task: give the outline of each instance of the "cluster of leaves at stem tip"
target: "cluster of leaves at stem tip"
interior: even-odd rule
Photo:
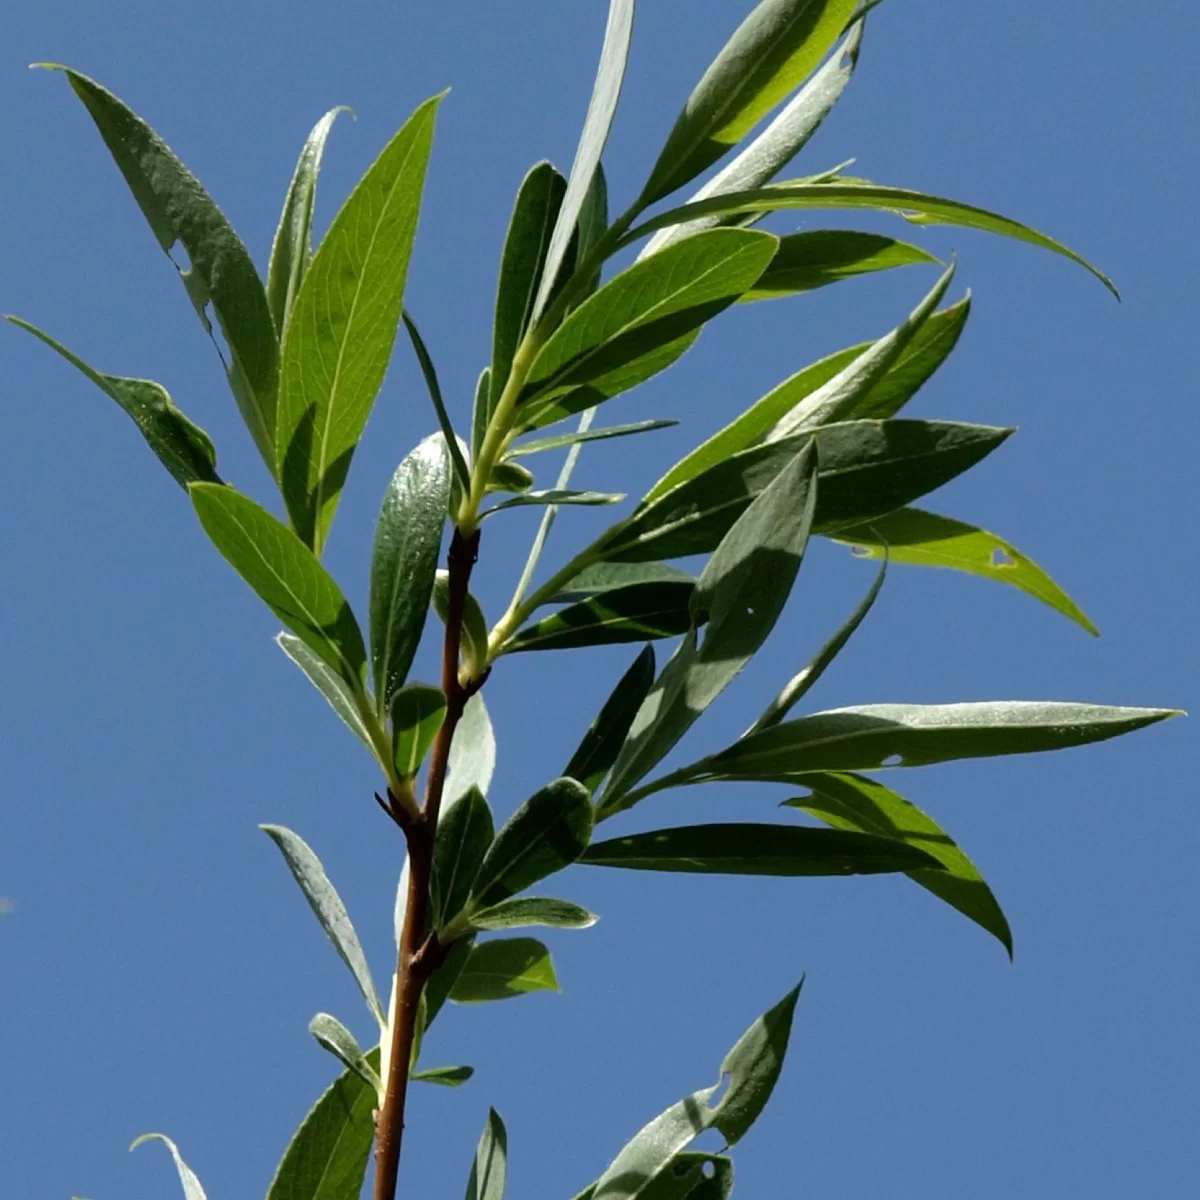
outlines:
[[[376,1196],[392,1196],[406,1081],[462,1085],[471,1067],[421,1065],[426,1035],[446,1000],[470,1005],[558,987],[550,952],[525,927],[586,929],[596,918],[582,906],[527,891],[573,863],[637,870],[792,876],[902,873],[999,939],[1011,954],[1011,931],[991,889],[942,826],[873,772],[972,757],[1050,750],[1105,740],[1174,715],[1168,710],[1047,702],[876,704],[793,715],[878,600],[888,563],[954,569],[1016,587],[1094,634],[1088,618],[1044,570],[997,534],[913,504],[998,449],[1011,428],[901,417],[901,410],[950,355],[969,316],[969,296],[941,307],[956,274],[952,263],[892,330],[803,366],[667,470],[635,507],[551,572],[539,562],[560,507],[619,504],[620,495],[570,489],[572,470],[585,442],[643,436],[674,422],[649,414],[629,424],[592,426],[599,406],[672,366],[726,307],[801,294],[872,272],[939,264],[926,250],[884,234],[818,228],[778,236],[757,226],[774,212],[858,209],[1002,234],[1066,256],[1113,285],[1070,249],[1024,225],[977,207],[828,170],[780,179],[855,74],[867,13],[852,0],[764,0],[745,18],[690,94],[638,196],[611,216],[601,160],[631,47],[634,0],[612,0],[595,86],[570,174],[541,161],[521,181],[501,255],[493,341],[462,436],[403,294],[441,95],[422,103],[371,165],[312,251],[317,175],[339,108],[325,114],[305,141],[283,207],[265,281],[221,210],[151,127],[98,82],[63,66],[164,251],[186,250],[181,280],[206,332],[219,325],[229,388],[282,501],[282,518],[221,480],[214,445],[158,382],[98,372],[49,335],[15,317],[120,404],[189,499],[210,540],[285,627],[277,641],[380,766],[384,809],[410,837],[397,903],[398,962],[389,1005],[383,1005],[350,918],[312,850],[290,829],[265,825],[364,997],[380,1043],[369,1051],[331,1014],[315,1016],[310,1031],[346,1068],[305,1119],[280,1165],[268,1196],[336,1200],[358,1196],[379,1120],[379,1153],[396,1125],[391,1161],[380,1160]],[[496,828],[487,796],[496,754],[482,688],[501,657],[614,643],[643,644],[561,772]],[[579,1200],[702,1200],[731,1194],[731,1158],[687,1148],[710,1126],[732,1147],[762,1110],[782,1066],[799,987],[752,1026],[720,1065],[730,1087],[691,1093],[635,1136]],[[759,649],[780,617],[814,535],[881,562],[859,606],[752,720],[743,736],[663,775],[658,766]],[[321,560],[351,463],[403,325],[427,384],[437,429],[404,455],[384,496],[375,535],[366,631]],[[699,825],[596,838],[596,827],[664,789],[734,781],[781,785],[785,815],[774,822]],[[521,506],[541,506],[542,522],[509,607],[490,621],[467,588],[484,520]],[[501,1200],[507,1151],[504,1124],[491,1112],[470,1175],[467,1200]],[[431,607],[445,625],[442,681],[409,678]],[[535,456],[566,450],[551,486],[535,481]],[[167,1138],[189,1200],[204,1193]],[[660,668],[652,643],[678,639]],[[433,421],[409,405],[413,436]],[[610,273],[609,262],[632,246],[638,257]],[[684,203],[676,194],[722,163]],[[438,571],[448,533],[451,571]],[[397,1014],[416,998],[404,1031]]]

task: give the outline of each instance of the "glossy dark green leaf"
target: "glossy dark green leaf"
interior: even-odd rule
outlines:
[[[446,699],[440,688],[420,683],[410,683],[399,689],[391,699],[391,711],[393,734],[393,758],[397,773],[401,778],[411,779],[417,774],[444,721],[446,709]]]
[[[336,583],[305,544],[263,507],[229,487],[210,483],[190,484],[189,492],[203,528],[221,553],[274,613],[296,635],[356,689],[361,690],[365,676],[366,654],[360,629],[349,606]]]
[[[467,1082],[474,1074],[474,1068],[466,1065],[429,1068],[413,1072],[410,1077],[413,1081],[426,1083],[445,1087],[456,1088]]]
[[[367,171],[332,222],[301,283],[285,333],[281,355],[276,452],[281,487],[294,525],[302,540],[319,552],[327,536],[351,459],[383,379],[397,332],[439,96],[421,105]]]
[[[480,691],[470,698],[459,722],[450,752],[448,776],[444,804],[465,793],[468,788],[475,786],[486,796],[494,773],[496,758],[496,746],[493,728]]]
[[[794,374],[670,469],[648,493],[646,500],[655,499],[731,456],[758,444],[798,405],[853,364],[875,344],[867,342],[842,350]],[[969,299],[933,315],[926,320],[885,374],[868,390],[848,419],[881,419],[894,416],[940,366],[956,344],[969,313]]]
[[[824,773],[806,777],[804,783],[812,789],[812,795],[784,802],[789,806],[805,811],[837,829],[858,831],[892,838],[923,849],[940,863],[942,869],[909,871],[910,878],[981,926],[1003,944],[1011,958],[1013,950],[1011,929],[990,888],[970,860],[935,820],[900,795],[873,779],[853,774]]]
[[[291,634],[281,633],[276,636],[277,643],[290,660],[296,664],[342,720],[374,753],[371,737],[359,712],[354,692],[338,672],[332,669],[324,659],[298,638]]]
[[[538,439],[516,445],[508,452],[511,457],[526,456],[587,442],[628,436],[671,427],[679,423],[674,420],[649,420],[628,424],[592,429]]]
[[[619,809],[622,797],[664,757],[763,644],[782,611],[804,557],[817,501],[817,453],[809,442],[745,510],[722,539],[701,574],[690,602],[694,625],[641,706],[615,764],[599,807],[603,816]],[[698,644],[696,627],[706,622],[702,643]]]
[[[838,529],[833,536],[865,557],[880,558],[887,554],[893,563],[951,569],[1017,587],[1075,622],[1097,637],[1098,630],[1074,601],[1038,565],[1006,541],[976,526],[918,509],[906,508],[871,520],[869,524]]]
[[[441,813],[435,837],[435,846],[431,885],[431,895],[435,927],[440,928],[466,905],[479,874],[481,866],[494,838],[494,825],[491,809],[479,788],[473,787],[453,802]]]
[[[771,260],[779,240],[769,234],[751,230],[717,229],[695,236],[623,271],[570,314],[538,354],[530,370],[523,404],[580,386],[597,383],[692,333],[733,302],[756,281]]]
[[[752,10],[705,73],[686,102],[650,175],[639,202],[642,208],[678,189],[709,167],[746,136],[760,120],[791,93],[814,70],[846,26],[858,0],[764,0]]]
[[[231,389],[256,445],[273,474],[275,469],[276,396],[279,372],[279,348],[265,290],[246,247],[203,187],[152,129],[112,93],[82,74],[54,64],[39,64],[61,70],[91,116],[163,251],[168,254],[178,241],[187,252],[188,268],[177,267],[186,291],[206,331],[212,331],[207,309],[210,303],[232,357],[226,368]]]
[[[267,1200],[355,1200],[360,1194],[375,1135],[373,1113],[378,1103],[376,1092],[355,1073],[346,1070],[321,1097],[298,1129],[280,1163],[267,1194]],[[379,1052],[368,1054],[368,1063],[378,1071]]]
[[[488,1120],[479,1142],[469,1178],[465,1200],[504,1200],[507,1168],[507,1135],[503,1121],[494,1109],[489,1109]]]
[[[378,1075],[348,1029],[334,1017],[326,1013],[318,1013],[310,1022],[309,1031],[321,1047],[335,1056],[347,1068],[353,1071],[377,1092],[381,1103],[383,1088]]]
[[[938,870],[938,860],[922,849],[890,837],[769,824],[712,824],[656,830],[592,844],[584,854],[582,863],[606,867],[665,872],[760,876],[835,876],[902,872],[923,868]]]
[[[457,1003],[483,1003],[511,998],[537,991],[560,991],[549,950],[536,939],[524,937],[497,939],[475,945],[451,989],[449,998]]]
[[[472,914],[471,925],[480,930],[497,931],[533,926],[568,929],[583,929],[594,925],[598,918],[586,909],[569,901],[542,897],[518,897],[503,901],[496,905],[476,911]]]
[[[590,792],[595,793],[615,762],[635,717],[653,684],[655,676],[655,654],[652,646],[647,645],[619,681],[562,774],[580,781]]]
[[[691,624],[689,605],[694,588],[692,581],[639,583],[610,591],[563,609],[521,630],[503,646],[503,652],[550,650],[619,643],[640,642],[676,636],[685,633]]]
[[[603,506],[619,503],[626,498],[623,494],[553,489],[526,492],[496,504],[482,513],[482,517],[513,508],[550,505]]]
[[[472,892],[472,907],[489,907],[522,891],[577,860],[590,840],[593,822],[590,794],[574,779],[563,777],[552,782],[525,801],[498,832],[481,864]]]
[[[658,214],[624,236],[620,245],[630,244],[650,232],[707,216],[727,216],[798,209],[864,209],[885,211],[931,223],[944,224],[990,232],[1032,244],[1070,259],[1092,273],[1117,297],[1116,289],[1109,278],[1075,252],[1050,237],[1006,217],[973,206],[911,190],[877,185],[868,181],[835,179],[829,182],[787,181],[767,187],[714,196]]]
[[[381,713],[386,712],[394,695],[405,682],[425,624],[438,563],[450,491],[450,464],[444,438],[438,434],[425,439],[401,461],[386,491],[375,532],[371,574],[370,603],[371,656],[377,703]]]
[[[597,163],[589,188],[584,198],[577,223],[577,238],[576,261],[581,265],[602,253],[598,248],[609,228],[608,197],[607,179],[602,163]],[[603,263],[598,263],[591,277],[578,286],[578,293],[568,307],[576,307],[597,289],[601,280]]]
[[[402,313],[402,319],[420,367],[445,443],[449,451],[457,484],[464,492],[469,491],[471,474],[461,442],[454,429],[444,402],[440,385],[432,357],[411,315],[405,309]]]
[[[335,120],[340,113],[350,111],[344,106],[338,106],[326,113],[311,131],[301,151],[287,194],[270,255],[266,291],[268,303],[276,329],[282,335],[296,295],[312,256],[311,238],[317,181],[326,144]]]
[[[682,570],[667,563],[656,562],[634,563],[609,563],[601,562],[585,568],[565,584],[548,602],[566,603],[585,599],[635,584],[655,582],[695,583],[695,577]]]
[[[916,264],[935,264],[939,261],[921,248],[883,236],[853,231],[830,230],[805,232],[784,236],[770,265],[758,281],[740,300],[744,302],[776,298],[808,291],[860,275]]]
[[[130,1146],[131,1151],[150,1141],[158,1141],[164,1144],[172,1156],[183,1191],[185,1200],[207,1200],[206,1194],[196,1174],[184,1161],[174,1141],[162,1133],[147,1133],[137,1138]]]
[[[216,451],[208,435],[178,408],[165,388],[153,381],[115,376],[98,372],[46,333],[18,317],[7,315],[7,320],[37,337],[75,367],[114,401],[133,419],[149,446],[175,480],[184,486],[196,481],[221,482],[216,470]]]
[[[379,999],[362,946],[346,909],[317,856],[298,834],[282,826],[262,825],[262,829],[278,847],[287,865],[331,943],[350,971],[371,1012],[381,1024],[386,1025],[387,1019]]]

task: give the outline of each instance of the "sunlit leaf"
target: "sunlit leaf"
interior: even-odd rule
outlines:
[[[409,1076],[415,1082],[422,1082],[445,1087],[456,1088],[467,1082],[474,1074],[474,1067],[463,1065],[420,1069]]]
[[[281,633],[276,636],[276,641],[285,654],[295,663],[326,700],[332,709],[342,720],[374,753],[375,749],[358,708],[354,692],[338,672],[332,669],[323,658],[298,638],[289,633]]]
[[[505,1126],[498,1113],[493,1109],[489,1109],[488,1121],[479,1142],[467,1185],[466,1200],[504,1200],[507,1166],[507,1136]]]
[[[510,457],[526,456],[587,442],[628,436],[675,426],[679,422],[672,420],[649,420],[623,425],[604,427],[538,439],[515,445],[509,452]]]
[[[467,703],[456,730],[456,734],[451,747],[444,804],[448,804],[475,785],[486,796],[493,776],[496,760],[496,745],[493,729],[481,692],[477,692]]]
[[[162,1133],[147,1133],[137,1138],[130,1146],[131,1151],[149,1141],[160,1141],[166,1146],[173,1158],[186,1200],[207,1200],[205,1192],[195,1172],[184,1162],[174,1141]]]
[[[549,490],[526,492],[496,504],[481,514],[485,517],[504,510],[522,507],[554,505],[570,505],[590,507],[610,505],[618,503],[625,499],[624,493],[604,493],[592,491],[581,491],[550,489]]]
[[[574,903],[558,899],[539,897],[519,897],[506,900],[496,905],[475,911],[471,918],[471,924],[479,930],[496,931],[533,926],[568,929],[581,929],[591,927],[598,918],[594,914]]]
[[[392,698],[391,709],[393,732],[393,757],[397,773],[401,778],[410,779],[416,775],[444,721],[446,709],[446,698],[440,688],[418,683],[410,683],[399,689]]]
[[[349,1030],[339,1021],[328,1013],[318,1013],[310,1022],[309,1031],[319,1044],[372,1087],[376,1092],[381,1104],[383,1100],[383,1088],[379,1077]]]
[[[695,577],[670,564],[661,562],[629,563],[620,562],[608,563],[601,562],[585,568],[564,585],[548,602],[567,603],[585,599],[636,584],[656,582],[695,584]]]
[[[483,1003],[511,998],[537,991],[560,991],[549,951],[535,938],[495,939],[475,945],[451,989],[449,998],[457,1003]]]
[[[493,842],[494,828],[492,813],[485,798],[478,788],[473,787],[449,805],[440,815],[436,832],[431,884],[431,895],[434,925],[439,929],[467,903],[486,855]]]

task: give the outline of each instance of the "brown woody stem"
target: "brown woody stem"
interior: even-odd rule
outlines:
[[[429,891],[435,835],[454,733],[471,692],[460,684],[458,668],[464,606],[479,543],[478,529],[465,538],[456,528],[448,551],[449,592],[440,681],[447,703],[446,716],[433,746],[427,777],[424,803],[418,817],[403,826],[408,846],[410,876],[406,910],[397,967],[398,984],[384,1104],[377,1123],[376,1166],[374,1200],[395,1200],[409,1075],[421,999],[425,985],[443,956],[434,936],[427,936]]]

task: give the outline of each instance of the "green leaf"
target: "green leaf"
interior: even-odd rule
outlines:
[[[718,545],[698,581],[690,604],[694,625],[641,706],[615,764],[599,809],[603,816],[617,810],[621,797],[664,757],[763,644],[782,611],[804,557],[817,501],[817,453],[809,442],[745,510]],[[707,620],[703,643],[698,646],[696,628]]]
[[[482,671],[487,661],[488,647],[487,621],[477,599],[469,591],[464,597],[460,642],[461,656],[470,673],[475,676]],[[449,609],[449,573],[445,570],[437,570],[435,577],[432,595],[433,606],[443,623],[447,620]]]
[[[273,475],[275,471],[276,394],[279,372],[279,348],[266,294],[249,253],[213,200],[158,135],[117,97],[90,78],[57,64],[36,64],[62,71],[87,109],[165,254],[178,242],[187,250],[188,269],[177,268],[189,297],[206,331],[212,332],[206,309],[210,303],[232,357],[225,369],[238,406],[258,448]]]
[[[639,1200],[728,1200],[733,1188],[733,1161],[728,1156],[686,1151],[677,1155],[640,1193]]]
[[[417,358],[445,443],[449,450],[457,485],[463,489],[469,491],[471,476],[460,440],[455,432],[444,402],[434,363],[420,332],[410,314],[405,309],[402,313],[402,319]]]
[[[867,181],[837,180],[827,182],[785,181],[775,185],[711,197],[661,213],[626,234],[618,245],[625,246],[656,230],[710,216],[727,216],[798,209],[859,209],[882,210],[930,224],[944,224],[990,232],[1022,241],[1061,255],[1084,267],[1120,298],[1111,280],[1086,260],[1061,243],[1021,223],[983,209],[912,190],[877,185]]]
[[[280,1163],[267,1195],[267,1200],[348,1200],[360,1194],[375,1134],[373,1112],[378,1102],[375,1090],[353,1072],[346,1070],[320,1098],[298,1129]],[[366,1059],[373,1069],[378,1070],[380,1052],[372,1051]]]
[[[822,647],[810,662],[788,682],[751,728],[750,733],[779,724],[786,716],[813,687],[852,637],[873,607],[886,577],[887,564],[885,560],[866,595],[848,619]]]
[[[939,260],[920,248],[885,236],[852,231],[830,230],[803,232],[783,237],[773,260],[758,282],[741,298],[741,302],[778,298],[823,287],[855,276],[916,264],[936,264]]]
[[[526,406],[539,397],[553,398],[558,392],[588,384],[603,388],[606,378],[651,354],[674,345],[730,305],[755,282],[769,264],[779,240],[772,235],[752,230],[718,229],[702,233],[620,273],[570,314],[538,354],[531,368],[522,403]]]
[[[320,861],[308,845],[294,832],[282,826],[263,825],[259,826],[277,845],[288,867],[333,946],[351,972],[368,1007],[382,1026],[388,1023],[375,988],[366,957],[347,911],[336,890],[327,877]]]
[[[1100,633],[1086,615],[1041,567],[1003,539],[978,527],[919,509],[906,508],[872,520],[869,524],[843,528],[832,534],[836,541],[855,547],[855,554],[878,559],[887,554],[893,563],[952,569],[1014,586],[1069,618],[1096,637]]]
[[[491,368],[484,368],[477,381],[472,408],[472,438],[471,442],[472,458],[476,457],[482,445],[490,418],[489,397],[491,382]]]
[[[486,796],[494,773],[496,758],[496,745],[493,729],[481,693],[476,693],[467,703],[456,730],[449,757],[447,783],[443,804],[448,805],[474,785]]]
[[[908,872],[910,878],[997,937],[1012,958],[1013,947],[1010,927],[993,893],[971,861],[939,825],[923,811],[881,783],[859,775],[830,773],[810,775],[803,782],[813,790],[811,796],[785,801],[786,805],[806,812],[839,830],[854,830],[891,838],[923,849],[940,863],[942,870],[919,870]]]
[[[302,540],[318,552],[325,542],[352,456],[386,371],[402,310],[404,287],[414,238],[439,95],[420,106],[368,170],[336,216],[301,283],[285,334],[281,356],[276,454],[280,484],[294,525]]]
[[[596,791],[615,762],[636,715],[652,686],[655,678],[655,654],[652,646],[647,645],[619,681],[572,757],[563,774],[578,780],[592,793]]]
[[[359,692],[365,677],[366,654],[358,624],[338,585],[299,538],[257,503],[229,487],[210,483],[191,484],[189,491],[202,526],[219,551],[283,623]]]
[[[208,435],[178,408],[165,388],[152,381],[109,375],[98,372],[46,333],[18,317],[7,314],[7,320],[37,337],[75,367],[114,401],[132,418],[150,447],[175,480],[184,486],[196,481],[221,482],[216,470],[216,451]]]
[[[472,933],[457,940],[451,945],[443,962],[434,972],[426,987],[423,999],[425,1004],[424,1027],[428,1029],[444,1006],[465,966],[473,954],[475,937]]]
[[[500,931],[519,927],[538,926],[568,929],[581,929],[591,927],[598,919],[596,915],[574,903],[558,899],[539,897],[512,898],[490,907],[475,911],[470,922],[477,930]]]
[[[446,1087],[457,1088],[474,1076],[474,1067],[463,1065],[428,1068],[413,1072],[410,1076],[411,1080]]]
[[[494,1109],[489,1109],[488,1120],[479,1142],[469,1178],[465,1200],[504,1200],[507,1166],[507,1135],[503,1121]]]
[[[434,925],[439,930],[467,904],[485,858],[494,838],[494,824],[491,811],[485,798],[478,788],[473,787],[441,812],[436,832],[431,882],[431,896]]]
[[[560,991],[549,952],[543,944],[532,938],[495,939],[474,946],[448,997],[457,1003],[482,1003],[505,999],[543,990]]]
[[[527,491],[533,485],[535,478],[532,472],[518,463],[510,461],[499,461],[492,467],[487,480],[485,491],[489,493],[498,491],[502,492],[519,493]]]
[[[183,1160],[175,1143],[168,1137],[160,1133],[147,1133],[139,1137],[130,1145],[131,1152],[148,1141],[155,1140],[162,1142],[168,1149],[173,1158],[186,1200],[206,1200],[206,1194],[197,1176]]]
[[[763,0],[746,18],[702,77],[677,119],[639,200],[642,208],[680,188],[724,155],[811,73],[843,31],[857,0]]]
[[[835,353],[790,377],[670,469],[649,492],[645,500],[654,500],[730,457],[759,443],[799,404],[845,370],[874,345],[865,343]],[[894,416],[944,361],[954,347],[969,313],[969,299],[927,318],[889,369],[862,397],[852,416],[856,418],[885,418]]]
[[[326,1013],[318,1013],[310,1022],[309,1031],[317,1042],[375,1090],[381,1104],[383,1103],[383,1086],[378,1074],[368,1061],[353,1035],[340,1021]]]
[[[547,603],[563,603],[586,599],[614,590],[640,583],[660,582],[695,583],[695,577],[678,568],[666,563],[656,562],[634,563],[607,563],[601,562],[585,568],[569,580]]]
[[[393,730],[393,756],[397,773],[401,779],[411,779],[416,776],[444,721],[446,710],[446,698],[440,688],[420,683],[410,683],[399,689],[392,698],[391,711]]]
[[[383,714],[406,679],[420,640],[434,585],[450,491],[450,467],[444,438],[440,434],[426,438],[402,460],[387,488],[376,527],[372,561],[370,599],[371,658],[378,708]]]
[[[938,870],[938,860],[924,850],[887,836],[765,824],[711,824],[657,830],[597,843],[588,848],[581,861],[591,865],[649,871],[758,876],[835,876],[900,872],[924,868]]]
[[[680,423],[674,420],[648,420],[639,422],[596,429],[580,431],[533,440],[513,447],[508,453],[510,457],[525,456],[587,442],[628,436],[671,427]]]
[[[608,591],[566,608],[517,632],[501,649],[505,653],[539,650],[550,650],[618,643],[636,642],[677,636],[687,631],[691,623],[689,605],[694,588],[692,580],[640,583]]]
[[[351,111],[345,106],[338,106],[326,113],[311,131],[303,147],[290,184],[271,250],[266,289],[267,300],[276,329],[282,335],[297,293],[312,256],[311,238],[317,181],[327,140],[338,114]]]
[[[609,230],[608,197],[607,181],[602,163],[598,162],[590,185],[583,202],[577,223],[577,239],[576,262],[582,265],[601,255],[600,245]],[[602,264],[598,262],[593,275],[582,284],[567,310],[577,306],[598,288],[602,275]]]
[[[483,518],[504,510],[521,507],[553,505],[602,506],[619,503],[626,498],[624,494],[589,491],[579,491],[551,489],[538,491],[526,492],[494,505],[482,513]]]
[[[291,634],[279,633],[275,640],[288,658],[295,663],[326,700],[332,709],[374,754],[375,750],[369,733],[358,710],[356,698],[352,690],[337,672],[332,669],[321,657],[298,638]]]
[[[564,262],[570,242],[591,192],[618,103],[630,45],[636,0],[610,0],[605,36],[593,89],[565,193],[558,211],[531,317],[536,322],[548,303],[560,267]]]
[[[587,790],[574,779],[563,777],[552,782],[525,801],[498,832],[481,865],[473,890],[472,907],[489,907],[522,891],[577,860],[589,842],[593,822],[590,796]]]

